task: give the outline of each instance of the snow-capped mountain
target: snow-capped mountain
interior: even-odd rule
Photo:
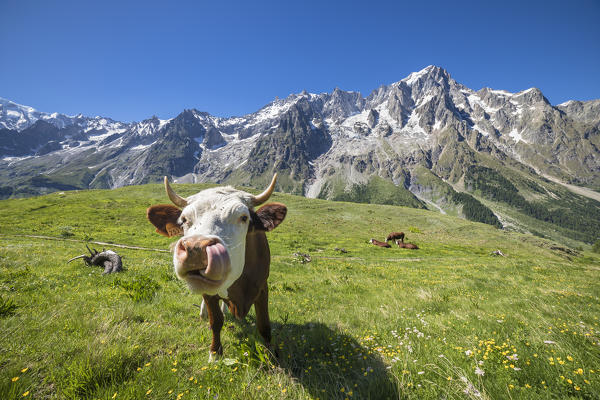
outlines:
[[[261,185],[277,170],[281,175],[279,190],[315,197],[361,201],[396,202],[417,207],[428,207],[463,215],[468,200],[455,193],[475,194],[483,211],[486,200],[495,201],[489,187],[482,191],[481,177],[495,181],[491,185],[524,194],[526,200],[561,198],[559,189],[549,186],[547,178],[600,190],[600,100],[584,102],[572,101],[555,106],[550,104],[539,89],[531,88],[516,93],[486,88],[476,91],[456,82],[443,68],[430,66],[397,82],[379,87],[368,96],[336,89],[330,93],[315,94],[304,92],[275,100],[256,112],[240,117],[222,118],[194,110],[186,110],[171,120],[160,120],[156,117],[137,123],[123,123],[102,117],[71,116],[44,113],[0,98],[0,194],[7,196],[41,193],[59,189],[113,187],[159,181],[165,174],[179,182],[221,182]],[[390,185],[395,199],[371,199],[377,179]],[[488,218],[495,224],[518,225],[517,218],[497,211]]]
[[[87,131],[98,130],[105,130],[115,132],[123,132],[127,125],[123,123],[115,121],[109,118],[99,117],[90,118],[79,114],[75,116],[69,116],[55,112],[51,113],[40,112],[29,106],[24,106],[2,98],[0,98],[0,129],[15,130],[19,132],[31,127],[38,121],[44,121],[54,126],[59,129],[65,129],[71,127],[75,127],[80,130]]]

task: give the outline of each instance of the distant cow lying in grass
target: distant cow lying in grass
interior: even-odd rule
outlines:
[[[403,240],[405,236],[406,235],[402,232],[393,232],[389,234],[386,239],[386,242],[388,242],[391,240],[395,241],[396,240]]]
[[[380,247],[388,248],[392,247],[386,242],[382,242],[372,238],[369,242],[372,244],[373,244]]]
[[[227,304],[231,313],[238,319],[244,318],[254,303],[256,315],[256,325],[267,346],[270,347],[271,329],[268,308],[268,281],[270,262],[270,251],[265,232],[273,230],[284,220],[287,210],[285,205],[278,203],[267,204],[255,211],[254,207],[266,202],[274,190],[277,174],[275,174],[268,188],[257,196],[229,187],[219,187],[207,189],[183,199],[173,191],[166,176],[164,182],[167,195],[175,205],[156,205],[147,209],[147,217],[159,233],[167,237],[182,236],[175,244],[173,259],[175,273],[178,278],[186,282],[191,291],[203,295],[203,303],[208,309],[209,322],[212,333],[212,342],[210,346],[209,361],[223,352],[220,333],[225,319],[219,305],[220,298]]]
[[[414,249],[418,249],[420,248],[416,245],[412,243],[404,243],[403,239],[401,240],[397,240],[396,243],[397,244],[399,248]]]

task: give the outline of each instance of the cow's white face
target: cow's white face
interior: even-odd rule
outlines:
[[[188,205],[183,209],[178,221],[183,230],[183,237],[179,239],[175,247],[173,259],[175,273],[181,279],[187,282],[190,289],[195,292],[210,294],[218,294],[222,297],[226,297],[226,289],[242,275],[245,259],[245,251],[246,237],[251,219],[251,194],[226,187],[220,188],[208,189],[188,198]],[[199,252],[201,256],[193,257],[193,252]]]
[[[280,224],[285,217],[287,210],[283,204],[273,203],[265,205],[255,212],[253,207],[264,203],[272,194],[276,180],[276,174],[270,185],[264,192],[257,196],[229,187],[220,187],[207,189],[187,198],[180,197],[173,191],[165,177],[165,185],[167,193],[175,205],[158,205],[150,207],[147,212],[148,219],[155,225],[157,232],[165,236],[182,236],[174,246],[173,262],[175,272],[178,278],[186,281],[190,289],[195,292],[227,298],[227,290],[242,274],[245,263],[246,247],[246,236],[256,231],[270,231]]]

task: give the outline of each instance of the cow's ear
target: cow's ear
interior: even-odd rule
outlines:
[[[270,203],[263,206],[257,210],[253,219],[253,226],[255,230],[270,231],[276,228],[284,219],[287,213],[287,209],[285,205],[280,203]]]
[[[170,237],[183,235],[183,229],[178,222],[179,217],[182,211],[178,208],[172,205],[161,204],[149,207],[147,210],[147,218],[156,228],[156,232],[164,236]]]

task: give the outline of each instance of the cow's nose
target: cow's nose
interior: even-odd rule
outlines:
[[[197,267],[206,267],[208,262],[206,252],[206,248],[216,243],[216,239],[210,239],[194,237],[182,238],[179,242],[176,251],[176,255],[178,259],[186,264],[193,265]]]

